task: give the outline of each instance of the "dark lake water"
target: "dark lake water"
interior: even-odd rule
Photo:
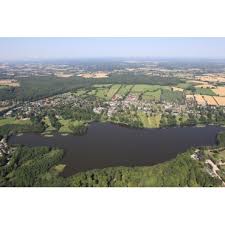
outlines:
[[[216,142],[216,136],[218,132],[225,129],[221,127],[209,126],[201,128],[191,127],[179,128],[157,129],[132,129],[111,124],[96,123],[92,123],[89,127],[86,135],[82,136],[72,136],[74,135],[63,136],[56,134],[52,137],[47,137],[37,134],[24,134],[21,136],[12,136],[9,140],[9,144],[22,144],[30,146],[44,146],[59,147],[65,149],[65,154],[62,162],[67,165],[62,175],[64,176],[68,176],[80,171],[84,171],[96,168],[103,168],[113,166],[133,166],[152,165],[169,160],[176,157],[177,154],[183,152],[192,146],[214,145]]]

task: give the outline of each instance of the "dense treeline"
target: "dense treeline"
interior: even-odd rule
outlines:
[[[18,133],[22,133],[33,132],[42,133],[44,130],[44,128],[42,124],[28,124],[24,125],[14,124],[9,124],[1,126],[0,127],[0,136],[6,136]]]
[[[217,136],[217,141],[219,146],[224,147],[225,147],[225,132],[220,132]]]
[[[51,149],[47,147],[38,147],[32,148],[24,147],[20,146],[14,151],[10,160],[7,164],[0,166],[0,186],[14,186],[18,187],[21,186],[25,187],[30,186],[41,186],[35,183],[40,181],[38,180],[48,172],[50,168],[56,164],[62,159],[63,155],[63,150],[57,149]]]
[[[17,80],[20,82],[20,87],[13,88],[7,89],[0,89],[0,100],[9,99],[14,98],[20,100],[34,100],[62,93],[80,88],[87,88],[94,84],[118,83],[131,84],[137,84],[142,83],[146,84],[167,85],[174,85],[182,82],[180,79],[171,77],[171,78],[167,77],[153,76],[151,77],[143,75],[123,74],[125,75],[114,75],[108,78],[96,79],[87,79],[80,77],[75,76],[68,78],[58,78],[53,76],[39,77],[35,77],[21,78]]]
[[[189,153],[183,153],[185,154],[178,155],[177,158],[169,162],[150,167],[136,167],[132,168],[122,167],[109,168],[98,170],[94,170],[86,172],[83,172],[69,178],[69,186],[95,187],[122,187],[126,186],[143,187],[180,187],[191,186],[189,187],[198,186],[206,187],[211,186],[221,186],[221,181],[211,177],[205,172],[197,161],[192,160]]]
[[[198,161],[191,159],[190,155],[192,151],[188,151],[177,156],[174,160],[153,166],[147,167],[118,167],[92,170],[85,172],[81,172],[68,178],[61,177],[53,168],[59,163],[63,156],[63,150],[57,149],[51,149],[47,147],[37,147],[31,148],[22,146],[18,146],[13,153],[11,158],[7,164],[7,160],[1,160],[0,169],[0,186],[61,186],[84,187],[128,187],[132,186],[139,187],[174,187],[183,187],[188,186],[192,187],[199,186],[205,187],[216,186],[221,186],[221,181],[208,175],[203,168],[204,162]]]
[[[176,91],[172,91],[164,89],[165,90],[162,90],[161,96],[161,100],[163,101],[182,104],[184,103],[184,97],[182,92]]]
[[[72,132],[74,135],[82,135],[86,133],[88,129],[88,125],[87,125],[84,123],[76,124],[75,126],[72,122],[69,126],[69,128]]]
[[[99,119],[99,115],[94,113],[92,107],[85,107],[85,105],[84,105],[80,107],[73,107],[71,111],[71,105],[68,105],[61,108],[56,109],[57,113],[65,120],[70,119],[81,121],[88,121],[97,120]]]
[[[61,124],[56,117],[55,113],[53,111],[49,111],[51,112],[48,112],[48,117],[52,126],[53,127],[57,129],[55,130],[59,130],[61,126]]]

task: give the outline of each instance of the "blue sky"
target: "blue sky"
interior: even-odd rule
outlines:
[[[77,58],[108,57],[174,57],[215,58],[225,58],[225,38],[0,38],[0,60],[12,60],[17,59],[21,60],[26,59],[32,59],[39,58],[37,59],[72,58]]]

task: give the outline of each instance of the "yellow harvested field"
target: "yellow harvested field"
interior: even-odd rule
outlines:
[[[198,105],[206,105],[206,101],[204,99],[201,95],[196,95],[198,94],[194,95],[196,101]]]
[[[217,103],[212,96],[204,95],[202,96],[207,103],[207,105],[213,106],[217,106],[218,104]]]
[[[221,106],[225,106],[225,97],[222,97],[214,96],[214,98],[220,107]]]
[[[3,80],[4,79],[0,80],[0,85],[5,86],[9,86],[16,87],[20,86],[19,82],[17,80],[13,79],[5,79]]]
[[[172,87],[172,91],[178,91],[183,92],[184,90],[184,89],[176,87]]]
[[[78,76],[85,78],[104,78],[108,77],[109,72],[108,74],[108,72],[97,71],[99,72],[91,73],[85,73],[77,75]]]
[[[221,82],[225,82],[225,74],[206,74],[208,75],[198,76],[195,78],[198,80],[212,82],[216,82],[220,83]]]
[[[225,96],[225,87],[218,87],[214,89],[211,90],[214,92],[214,93],[220,96]]]
[[[73,74],[66,74],[62,72],[57,72],[56,74],[55,72],[55,76],[63,78],[68,78],[73,76]]]

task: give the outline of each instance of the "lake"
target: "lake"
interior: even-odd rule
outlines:
[[[59,134],[56,134],[52,137],[46,137],[39,134],[30,133],[19,136],[12,136],[9,140],[9,144],[23,144],[29,146],[47,146],[63,148],[66,151],[64,157],[61,163],[63,163],[67,165],[62,175],[66,177],[80,171],[85,171],[90,169],[110,167],[111,166],[137,166],[152,165],[166,161],[175,158],[177,154],[186,151],[189,147],[196,146],[216,145],[216,136],[218,132],[224,130],[224,128],[215,126],[208,126],[199,128],[193,127],[158,129],[133,129],[107,123],[93,123],[89,125],[87,134],[80,136],[72,136],[74,135],[63,136]]]

